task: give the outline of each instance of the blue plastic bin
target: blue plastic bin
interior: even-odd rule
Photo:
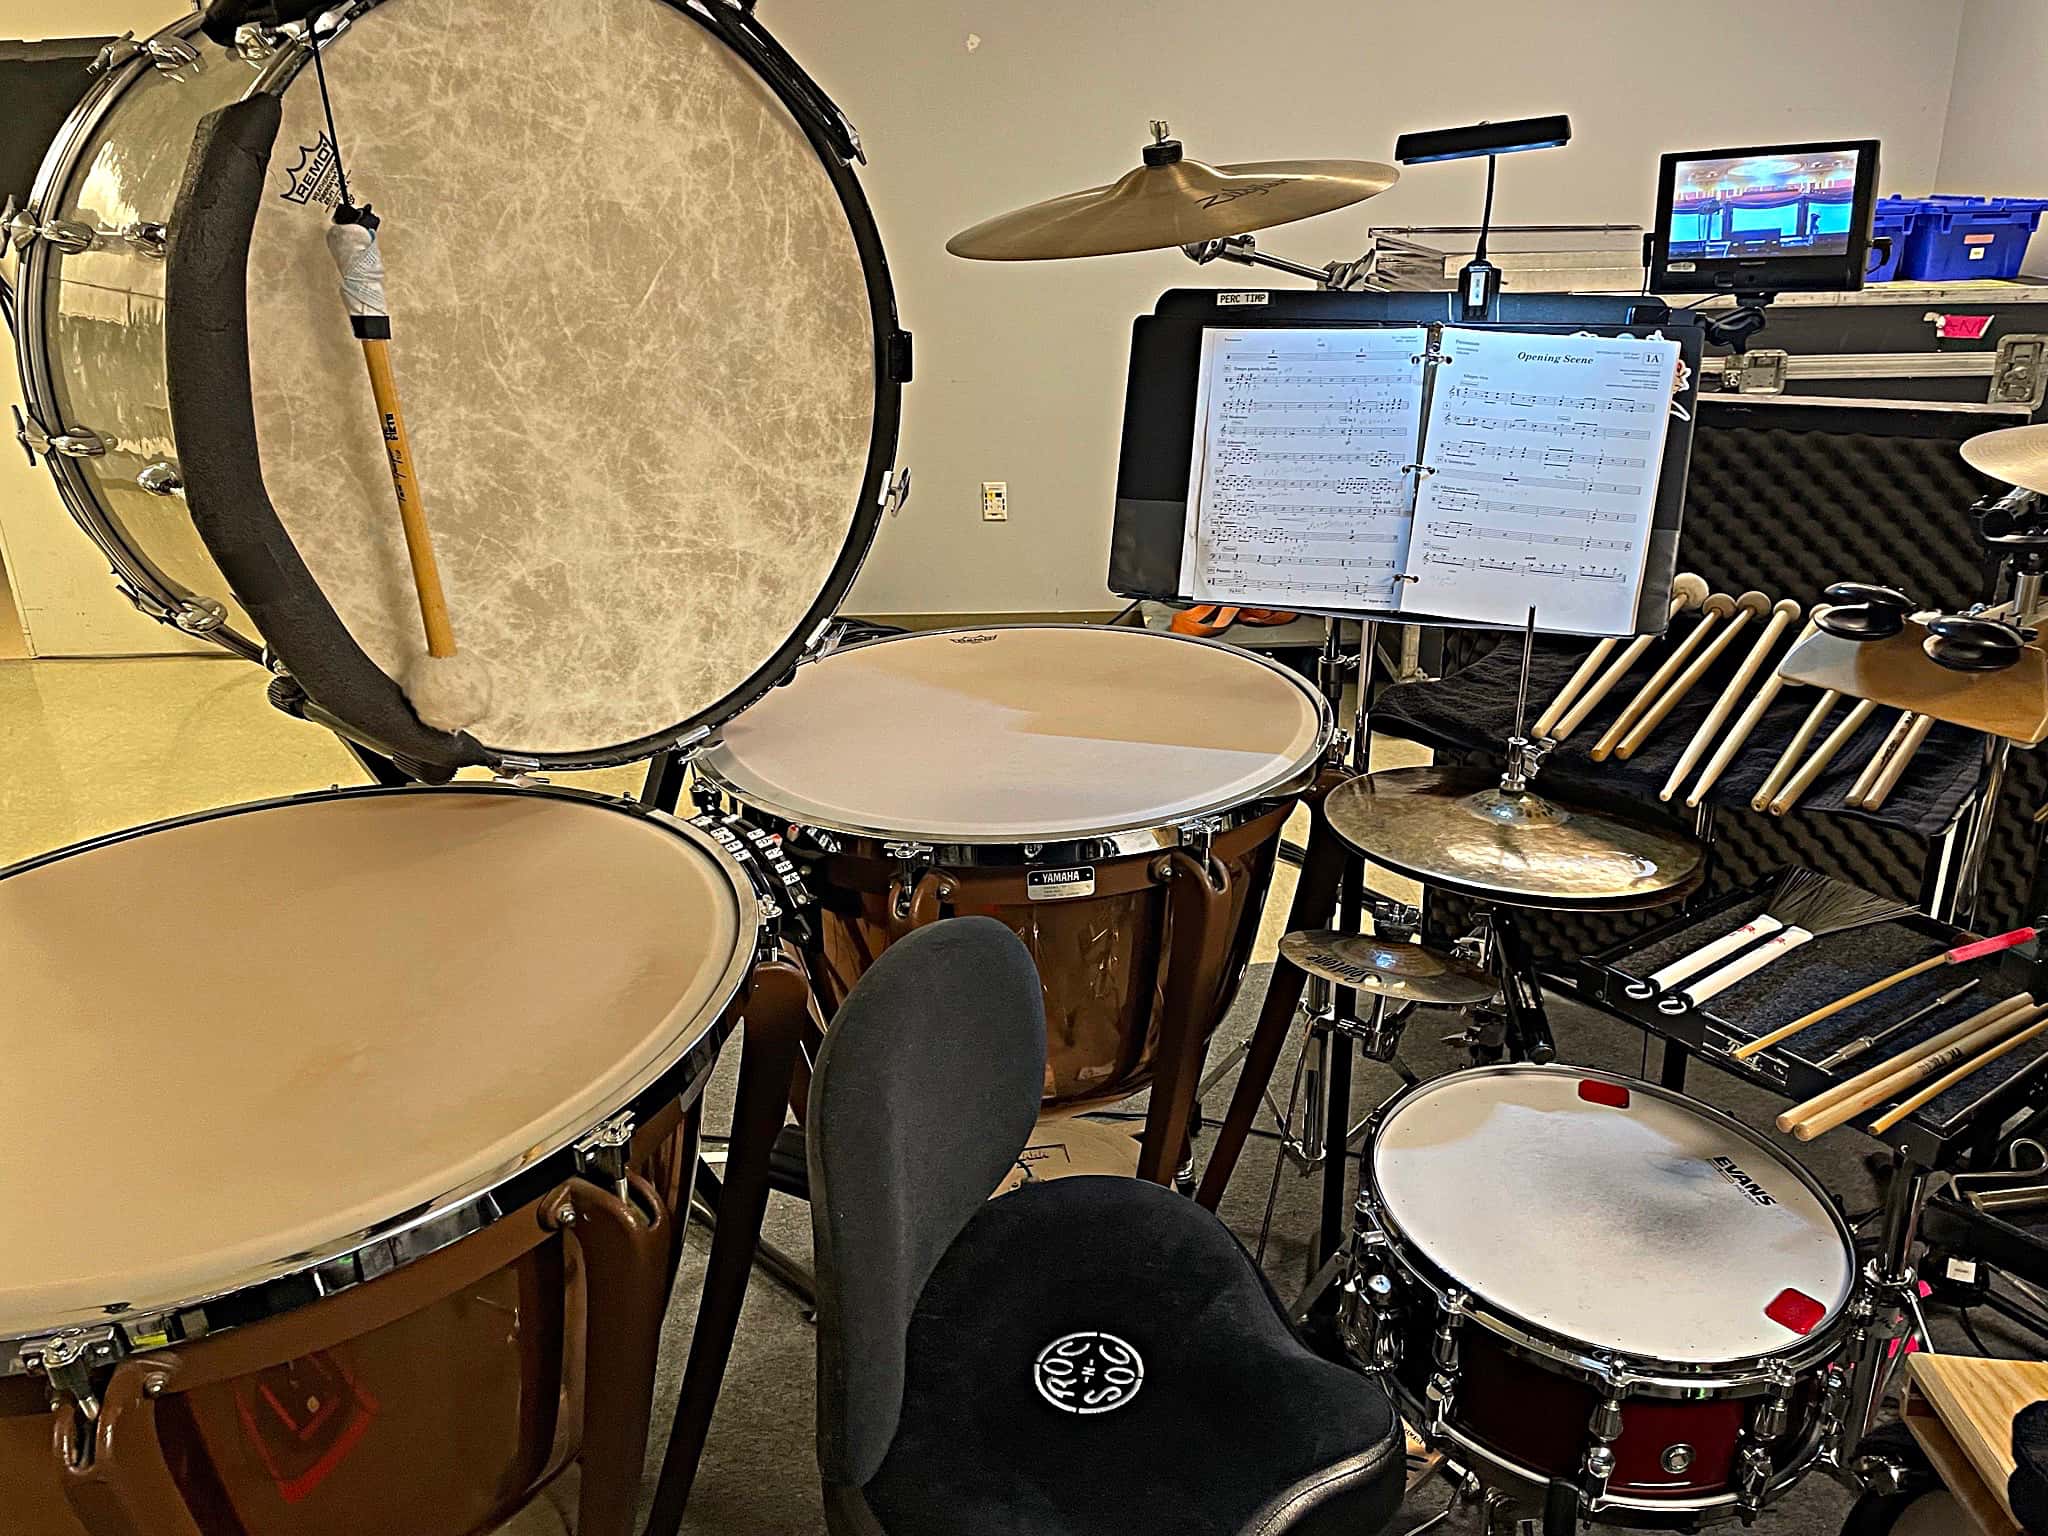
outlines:
[[[1984,198],[1936,196],[1918,200],[1905,243],[1905,253],[1898,276],[1911,280],[1940,281],[2013,278],[2019,274],[2030,239],[2048,205],[2048,200],[2029,198]]]
[[[1892,196],[1879,199],[1873,215],[1873,237],[1890,237],[1891,247],[1880,261],[1873,252],[1872,263],[1866,274],[1866,282],[1882,282],[1894,279],[1904,258],[1906,241],[1921,205],[1921,199]]]

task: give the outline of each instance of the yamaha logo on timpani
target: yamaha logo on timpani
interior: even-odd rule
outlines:
[[[1094,895],[1095,873],[1093,865],[1065,868],[1032,870],[1027,873],[1027,895],[1031,901],[1055,900]]]
[[[1771,1206],[1777,1203],[1758,1182],[1744,1172],[1730,1157],[1717,1156],[1711,1159],[1711,1164],[1722,1177],[1741,1191],[1752,1202],[1761,1206]]]

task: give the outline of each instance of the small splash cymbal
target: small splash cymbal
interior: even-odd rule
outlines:
[[[1280,942],[1280,954],[1302,970],[1342,987],[1429,1005],[1466,1006],[1490,1000],[1498,989],[1489,974],[1460,957],[1417,943],[1389,942],[1366,936],[1324,930],[1288,932]]]
[[[951,254],[977,260],[1041,260],[1115,254],[1188,245],[1269,228],[1356,204],[1392,186],[1400,178],[1396,167],[1375,162],[1329,159],[1254,162],[1215,167],[1184,157],[1180,143],[1165,136],[1165,123],[1153,124],[1157,141],[1144,149],[1144,163],[1115,182],[1060,196],[994,217],[956,234],[946,245]]]

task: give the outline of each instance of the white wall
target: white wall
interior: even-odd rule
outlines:
[[[1939,165],[1939,190],[1951,193],[2008,196],[2048,196],[2048,0],[1966,0],[1962,13],[1954,76]],[[2033,241],[2025,271],[2048,276],[2048,235]]]
[[[1497,218],[1525,222],[1648,222],[1658,154],[1667,149],[1872,134],[1885,140],[1885,190],[1927,192],[1936,170],[1962,0],[1732,0],[1703,9],[1689,0],[1463,0],[1278,0],[762,0],[759,14],[856,121],[872,162],[864,175],[890,255],[906,324],[916,333],[917,381],[907,390],[904,459],[915,471],[913,502],[884,532],[853,599],[871,612],[1069,610],[1110,606],[1103,583],[1130,321],[1169,286],[1261,284],[1240,268],[1196,269],[1174,252],[1048,264],[968,263],[943,253],[950,233],[1011,206],[1108,180],[1136,164],[1148,117],[1166,117],[1193,156],[1214,162],[1302,156],[1388,157],[1398,132],[1558,110],[1572,115],[1572,146],[1503,162]],[[1359,254],[1368,224],[1474,223],[1484,172],[1476,162],[1418,168],[1377,201],[1260,237],[1263,247],[1312,264]],[[979,481],[1009,481],[1010,522],[979,521]]]

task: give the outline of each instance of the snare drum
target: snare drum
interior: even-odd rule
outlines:
[[[1196,1053],[1228,1008],[1254,940],[1283,821],[1320,762],[1332,733],[1329,707],[1303,679],[1262,657],[1212,641],[1113,627],[1033,626],[911,634],[843,649],[800,669],[792,681],[728,724],[696,764],[703,783],[786,836],[822,908],[811,970],[827,1004],[835,1007],[877,954],[908,930],[946,914],[994,915],[1018,932],[1032,952],[1044,986],[1050,1048],[1044,1090],[1050,1105],[1071,1110],[1116,1101],[1144,1087],[1161,1067],[1164,1041]]]
[[[1858,1276],[1850,1234],[1820,1185],[1753,1131],[1707,1107],[1651,1084],[1580,1068],[1499,1065],[1458,1072],[1407,1091],[1382,1111],[1370,1142],[1346,1299],[1346,1336],[1360,1361],[1387,1374],[1411,1421],[1482,1477],[1587,1516],[1624,1524],[1755,1512],[1799,1476],[1834,1434],[1847,1383],[1840,1363]]]
[[[397,1529],[420,1536],[482,1529],[515,1509],[582,1447],[587,1480],[633,1513],[661,1313],[694,1159],[676,1107],[700,1088],[741,996],[761,922],[755,887],[711,834],[663,815],[580,792],[465,785],[435,790],[336,790],[161,823],[35,859],[0,877],[0,1057],[18,1066],[21,1090],[0,1129],[0,1507],[19,1536],[192,1529],[252,1536]]]

